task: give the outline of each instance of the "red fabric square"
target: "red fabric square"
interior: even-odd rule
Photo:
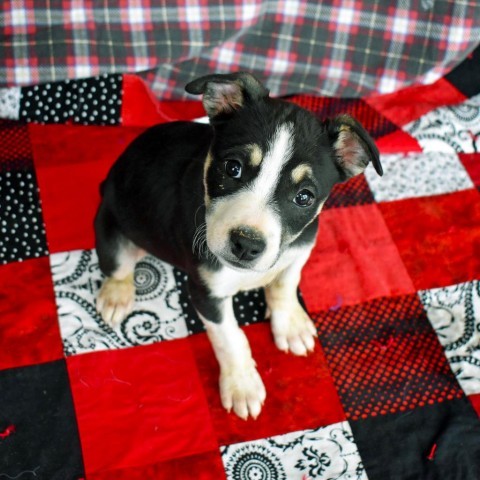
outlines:
[[[232,413],[227,413],[221,405],[218,384],[219,368],[206,334],[200,334],[190,337],[196,357],[201,379],[206,392],[219,444],[224,445],[268,437],[289,432],[333,424],[344,420],[345,416],[327,366],[323,352],[318,342],[313,353],[306,357],[299,357],[281,352],[275,347],[268,323],[261,323],[244,328],[252,349],[252,353],[267,391],[267,398],[262,411],[257,419],[242,420]]]
[[[391,413],[404,412],[418,407],[463,397],[463,392],[451,370],[442,348],[417,295],[412,294],[405,296],[376,299],[368,303],[346,307],[335,311],[321,312],[314,316],[321,342],[348,418],[353,420]]]
[[[427,289],[446,286],[460,283],[478,278],[480,270],[480,193],[476,190],[472,189],[450,194],[382,203],[377,206],[382,212],[401,256],[417,289]]]
[[[309,260],[303,270],[300,288],[309,311],[314,312],[338,307],[339,305],[359,303],[379,296],[398,295],[415,291],[411,281],[377,205],[373,204],[323,211],[320,215],[320,224],[316,245]]]
[[[4,265],[0,268],[0,341],[2,352],[0,356],[0,369],[36,364],[63,358],[63,347],[58,324],[55,300],[48,256],[37,259],[32,259],[22,262],[15,262]]]
[[[398,126],[403,126],[433,110],[441,106],[457,104],[466,100],[466,97],[460,92],[449,82],[443,78],[432,84],[428,85],[416,85],[397,91],[393,93],[364,99],[364,101]]]
[[[121,116],[123,125],[136,125],[149,126],[170,121],[183,120],[189,120],[205,116],[206,114],[201,101],[168,101],[160,102],[147,85],[140,77],[128,74],[123,76],[123,90],[122,111]]]
[[[221,480],[226,478],[222,461],[219,450],[202,454],[174,459],[152,465],[105,472],[89,475],[87,480],[193,480]]]
[[[480,187],[480,153],[476,153],[472,154],[460,154],[459,156],[464,166],[473,182],[475,186]]]
[[[79,249],[91,249],[94,245],[93,220],[100,200],[99,185],[105,178],[110,167],[131,141],[144,130],[139,128],[133,128],[56,125],[39,125],[31,124],[29,126],[34,157],[50,253]]]
[[[479,417],[480,419],[480,394],[473,394],[475,395],[471,395],[467,398],[469,398],[473,406]]]
[[[381,154],[409,153],[422,152],[422,148],[416,139],[401,129],[377,139],[375,142]]]
[[[119,350],[105,351],[68,357],[67,362],[69,371],[84,457],[86,473],[97,473],[133,467],[139,467],[177,458],[211,451],[218,448],[213,431],[204,392],[201,385],[190,346],[187,340],[172,340],[151,345]]]

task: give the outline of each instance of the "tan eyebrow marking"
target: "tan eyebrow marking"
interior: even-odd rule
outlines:
[[[312,169],[309,165],[305,164],[300,164],[292,170],[291,175],[291,177],[294,183],[299,183],[306,177],[312,177],[313,173]]]
[[[263,159],[263,154],[260,148],[257,144],[252,144],[248,147],[250,147],[250,164],[254,167],[258,167],[262,161]]]

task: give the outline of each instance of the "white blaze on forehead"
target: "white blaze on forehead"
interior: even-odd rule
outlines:
[[[291,158],[293,151],[293,125],[290,123],[285,123],[277,128],[268,146],[260,167],[260,173],[249,188],[261,200],[268,201],[272,195],[278,183],[280,177],[280,173],[283,167]]]

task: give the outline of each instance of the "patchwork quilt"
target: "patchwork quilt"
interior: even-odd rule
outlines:
[[[370,166],[363,175],[335,188],[322,213],[316,246],[303,274],[299,293],[319,332],[315,353],[302,359],[278,351],[272,341],[262,290],[239,293],[234,302],[236,315],[250,342],[269,396],[259,419],[244,421],[222,410],[218,390],[218,367],[201,324],[190,304],[184,273],[150,256],[140,262],[135,273],[137,300],[134,312],[116,329],[104,323],[95,311],[94,300],[102,280],[94,248],[92,221],[99,201],[99,183],[127,144],[151,124],[179,119],[196,119],[205,116],[200,102],[158,102],[142,80],[134,75],[112,75],[0,91],[0,245],[0,479],[93,480],[121,479],[280,480],[435,480],[478,480],[480,476],[480,69],[477,52],[447,76],[430,85],[413,87],[388,95],[362,99],[338,99],[299,95],[287,98],[323,118],[347,111],[363,123],[377,141],[386,175],[380,179]]]

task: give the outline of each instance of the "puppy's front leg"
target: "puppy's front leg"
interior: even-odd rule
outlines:
[[[301,255],[288,267],[279,274],[265,289],[266,300],[271,313],[271,326],[276,346],[281,350],[287,352],[289,351],[296,355],[304,355],[314,350],[315,340],[317,333],[314,324],[298,301],[297,292],[302,269],[310,254],[310,249]]]
[[[193,303],[204,324],[220,367],[220,377],[219,381],[221,401],[224,408],[229,412],[233,409],[236,415],[245,420],[250,416],[255,419],[259,415],[266,397],[266,391],[253,359],[247,338],[235,319],[231,297],[221,299],[210,296],[202,289],[198,290],[190,284],[190,291]]]

